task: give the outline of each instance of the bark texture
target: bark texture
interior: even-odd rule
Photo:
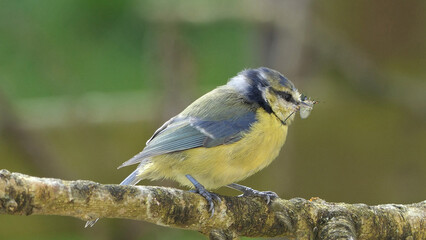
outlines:
[[[373,206],[362,204],[330,203],[318,198],[307,199],[295,198],[289,200],[277,199],[267,206],[265,199],[254,197],[233,197],[221,196],[222,202],[216,204],[216,210],[214,216],[210,217],[205,199],[197,194],[166,187],[103,185],[89,181],[67,181],[56,179],[34,177],[18,173],[11,173],[6,170],[0,170],[0,214],[21,215],[59,215],[76,217],[85,221],[97,218],[122,218],[142,220],[164,226],[194,230],[201,232],[211,239],[235,239],[240,236],[255,237],[274,237],[283,236],[288,238],[307,239],[403,239],[411,240],[419,239],[426,239],[425,221],[426,217],[426,201],[407,205],[395,204],[388,204]]]

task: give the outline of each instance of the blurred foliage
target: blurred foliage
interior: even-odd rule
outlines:
[[[20,1],[4,0],[0,2],[0,167],[33,175],[69,179],[87,179],[104,183],[118,183],[133,170],[129,168],[117,171],[116,167],[139,151],[156,128],[202,94],[225,82],[244,68],[266,65],[285,73],[302,91],[320,102],[307,120],[297,119],[291,127],[287,141],[280,156],[271,166],[242,183],[255,188],[275,191],[283,198],[318,196],[329,201],[360,202],[368,204],[417,202],[425,199],[426,160],[426,32],[424,28],[426,5],[424,1],[294,1],[150,1],[24,0]],[[83,221],[61,217],[33,216],[29,217],[0,216],[0,239],[201,239],[201,234],[133,221],[102,219],[93,229],[84,229]],[[171,181],[154,182],[142,181],[144,185],[152,184],[179,187]],[[218,189],[219,193],[233,195],[238,193],[227,189]]]

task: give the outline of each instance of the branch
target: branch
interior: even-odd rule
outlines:
[[[164,187],[104,185],[88,181],[66,181],[58,179],[33,177],[18,173],[11,173],[6,170],[0,170],[0,214],[21,215],[59,215],[76,217],[86,221],[98,218],[121,218],[141,220],[165,226],[199,231],[213,239],[233,239],[239,236],[258,237],[271,237],[284,236],[289,238],[308,239],[426,239],[425,221],[426,217],[426,201],[409,205],[393,204],[370,206],[363,204],[329,203],[317,198],[307,200],[296,198],[290,200],[276,199],[268,206],[262,198],[236,197],[221,196],[222,202],[216,205],[216,210],[214,216],[210,217],[205,200],[200,195],[185,191]]]

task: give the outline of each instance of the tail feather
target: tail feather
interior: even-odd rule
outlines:
[[[142,180],[142,178],[138,177],[138,176],[140,172],[140,167],[139,167],[134,171],[119,184],[122,185],[128,185],[132,186],[137,184],[138,182]],[[98,218],[92,221],[87,221],[85,225],[85,228],[89,227],[93,227],[95,223],[100,219]]]
[[[139,175],[140,171],[139,167],[134,171],[119,184],[122,185],[128,185],[132,186],[137,184],[138,182],[142,180],[138,175]]]
[[[147,154],[143,151],[134,156],[130,159],[121,164],[117,169],[119,169],[123,167],[128,166],[139,163],[143,162],[144,160],[147,156],[144,156]]]

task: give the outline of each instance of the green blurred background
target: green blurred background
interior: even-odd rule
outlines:
[[[271,166],[241,183],[257,189],[276,191],[282,198],[304,197],[319,197],[329,201],[370,204],[419,202],[426,199],[426,1],[371,1],[316,1],[310,0],[288,1],[213,1],[199,0],[177,1],[154,1],[24,0],[0,0],[0,168],[32,175],[68,179],[85,179],[105,183],[119,183],[134,168],[116,169],[121,163],[140,151],[154,130],[197,98],[246,68],[265,66],[279,70],[292,80],[302,92],[321,102],[306,120],[297,119],[292,125],[285,145],[280,156]],[[0,239],[201,239],[201,233],[166,228],[142,222],[116,219],[103,219],[91,229],[84,229],[84,222],[70,217],[46,216],[2,216],[0,220]],[[143,181],[143,185],[179,186],[170,181],[156,182]],[[221,188],[218,193],[234,195],[239,193]]]

